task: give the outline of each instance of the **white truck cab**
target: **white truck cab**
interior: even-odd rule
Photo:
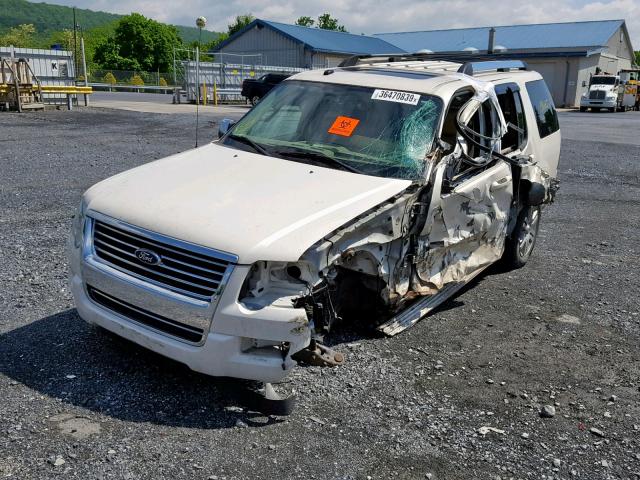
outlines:
[[[624,86],[621,82],[620,76],[616,75],[600,74],[591,76],[587,92],[582,94],[580,104],[580,111],[584,112],[590,109],[594,111],[602,109],[607,109],[611,112],[627,107],[624,101]],[[635,100],[629,107],[634,107]]]
[[[234,125],[226,122],[219,141],[134,168],[98,183],[83,195],[70,238],[71,287],[80,317],[203,373],[272,382],[282,379],[298,361],[341,363],[318,345],[341,322],[360,321],[391,336],[409,327],[493,263],[500,261],[513,268],[523,267],[533,250],[544,205],[553,202],[561,137],[556,111],[543,78],[520,63],[430,60],[426,55],[355,57],[337,68],[302,72],[282,82]]]

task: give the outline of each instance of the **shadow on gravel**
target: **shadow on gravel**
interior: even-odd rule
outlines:
[[[183,365],[154,353],[84,322],[73,308],[34,322],[0,336],[0,372],[42,394],[57,398],[64,403],[81,407],[122,420],[192,428],[232,428],[239,419],[250,426],[265,426],[281,421],[258,413],[249,413],[226,408],[243,405],[248,383],[232,379],[211,377],[193,372]]]

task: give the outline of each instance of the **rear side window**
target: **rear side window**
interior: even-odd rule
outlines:
[[[508,153],[515,150],[524,148],[527,140],[527,129],[519,88],[515,83],[496,85],[496,92],[498,101],[508,126],[507,132],[502,138],[501,148],[503,153]]]
[[[541,139],[559,130],[559,125],[557,113],[550,93],[545,82],[542,80],[531,81],[526,83],[526,88],[532,103],[535,114],[539,132]]]

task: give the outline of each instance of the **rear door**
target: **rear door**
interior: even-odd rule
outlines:
[[[528,123],[530,125],[529,134],[538,138],[531,142],[532,151],[536,164],[551,177],[556,178],[560,153],[561,137],[558,116],[550,93],[543,79],[526,82],[525,87],[522,91],[523,101]]]

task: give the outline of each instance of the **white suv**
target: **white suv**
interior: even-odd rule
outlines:
[[[511,268],[523,266],[532,253],[541,217],[541,207],[554,198],[561,137],[556,112],[543,78],[519,62],[460,63],[408,55],[403,57],[356,57],[337,68],[299,73],[283,82],[233,126],[225,122],[219,141],[126,171],[93,186],[83,196],[70,241],[71,285],[80,317],[206,374],[274,382],[284,377],[299,359],[338,363],[342,360],[317,346],[338,321],[360,321],[392,336],[412,325],[488,266],[501,260]]]

